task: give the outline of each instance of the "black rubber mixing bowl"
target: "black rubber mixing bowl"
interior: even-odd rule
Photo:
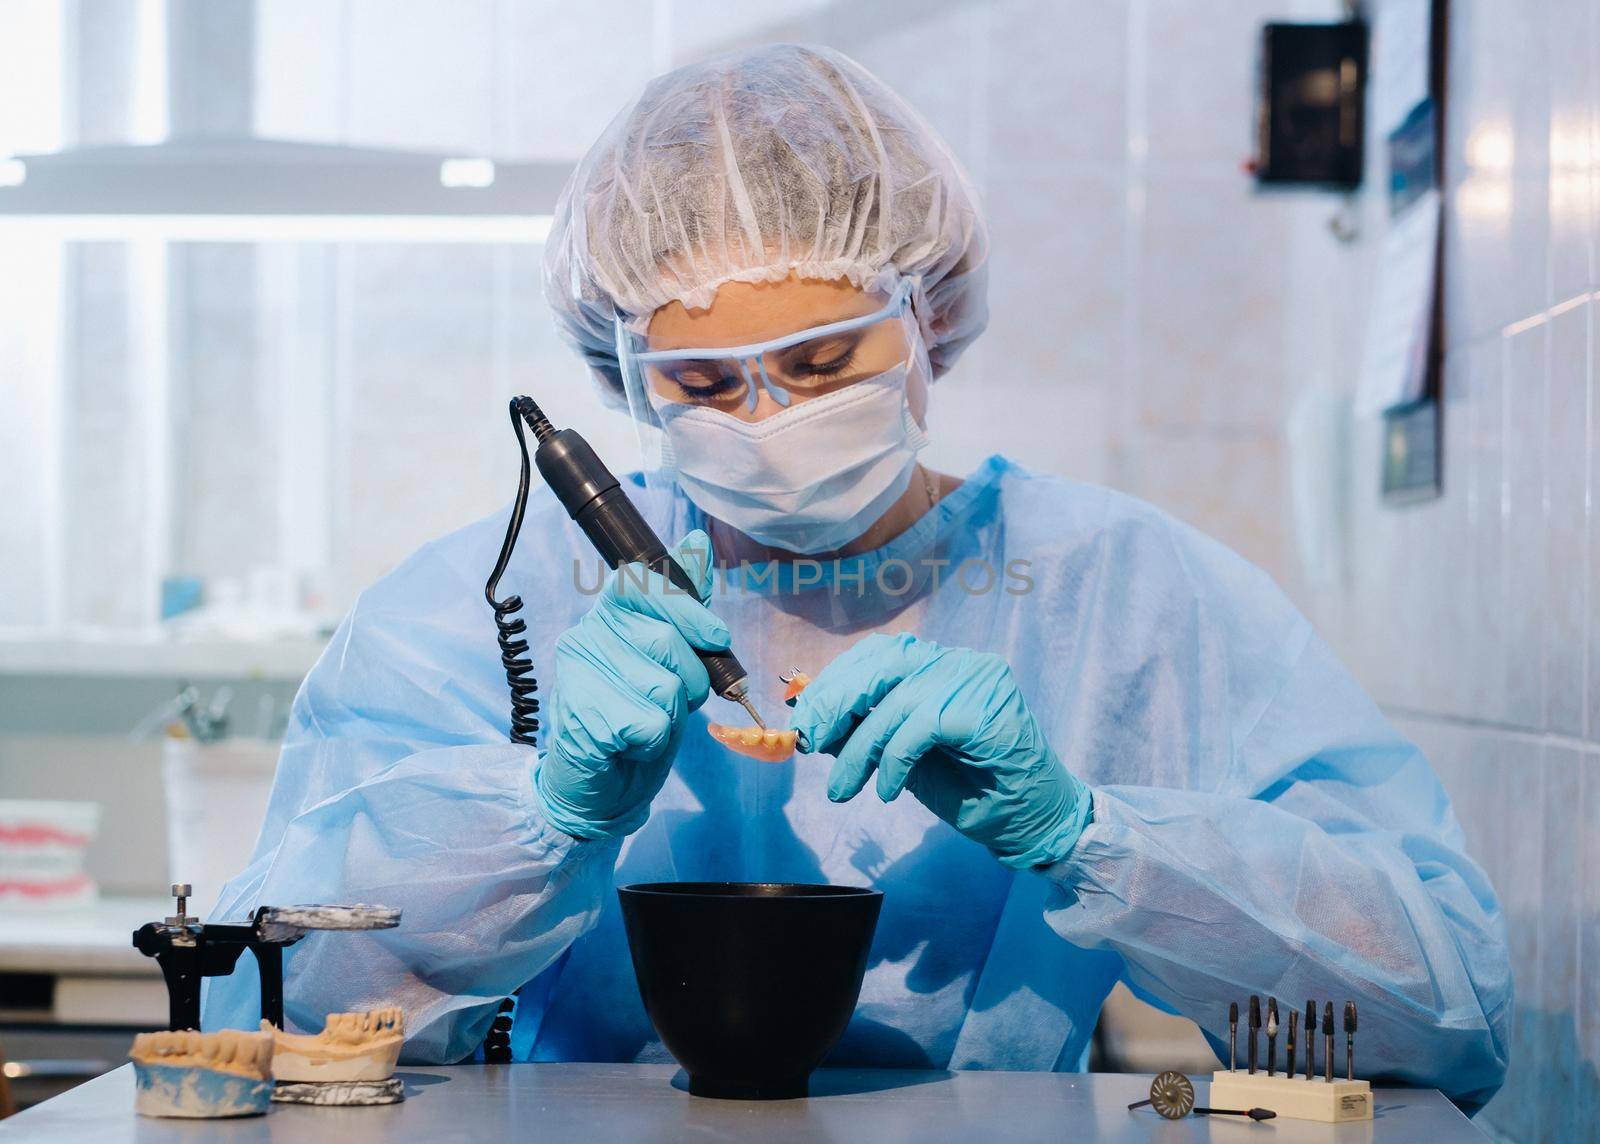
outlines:
[[[857,1000],[883,895],[875,890],[823,885],[697,882],[636,884],[618,890],[641,999],[657,1033],[688,1074],[691,1094],[739,1099],[780,1099],[806,1096],[809,1076],[847,1027]]]

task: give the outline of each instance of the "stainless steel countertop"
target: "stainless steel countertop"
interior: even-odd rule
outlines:
[[[268,1116],[236,1120],[194,1121],[143,1119],[134,1114],[131,1064],[0,1123],[0,1140],[94,1140],[94,1144],[337,1139],[343,1144],[396,1140],[580,1140],[677,1141],[687,1138],[758,1139],[764,1144],[815,1140],[921,1144],[938,1141],[1145,1141],[1312,1142],[1425,1141],[1432,1144],[1486,1139],[1471,1122],[1435,1090],[1377,1089],[1375,1121],[1332,1126],[1283,1119],[1258,1125],[1233,1117],[1195,1117],[1169,1123],[1147,1109],[1129,1113],[1126,1104],[1147,1095],[1149,1078],[1134,1075],[866,1070],[822,1070],[813,1076],[811,1099],[762,1103],[691,1098],[675,1066],[618,1064],[521,1064],[496,1066],[402,1067],[408,1098],[399,1105],[359,1108],[276,1106]],[[1203,1099],[1209,1084],[1196,1085]]]

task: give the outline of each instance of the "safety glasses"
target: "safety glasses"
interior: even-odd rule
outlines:
[[[792,400],[830,392],[886,371],[904,360],[914,319],[910,308],[914,279],[901,280],[886,306],[874,312],[753,344],[721,348],[649,350],[640,335],[626,327],[620,316],[614,323],[618,357],[627,385],[641,387],[650,405],[677,403],[711,407],[731,412],[742,406],[754,412],[763,387],[779,405],[788,407]]]

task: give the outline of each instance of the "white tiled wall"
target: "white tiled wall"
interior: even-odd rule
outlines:
[[[1600,1108],[1600,1023],[1594,1015],[1600,979],[1600,878],[1593,873],[1600,839],[1600,677],[1596,673],[1594,577],[1600,566],[1593,507],[1600,480],[1594,464],[1596,277],[1597,8],[1588,0],[1533,4],[1451,0],[1448,75],[1445,250],[1444,495],[1408,510],[1385,508],[1377,501],[1377,426],[1357,421],[1343,586],[1306,593],[1307,604],[1368,685],[1429,754],[1451,793],[1474,855],[1487,869],[1501,895],[1509,928],[1517,1002],[1508,1083],[1478,1122],[1511,1140],[1585,1139]],[[1366,192],[1374,208],[1381,180]]]

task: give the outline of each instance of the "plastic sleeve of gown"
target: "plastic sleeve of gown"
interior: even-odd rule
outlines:
[[[481,579],[489,565],[474,538],[493,538],[482,528],[429,545],[364,593],[299,691],[254,861],[225,887],[213,916],[242,921],[258,904],[379,903],[404,910],[399,928],[371,933],[314,933],[285,951],[285,1018],[295,1028],[320,1031],[327,1013],[398,1004],[405,1013],[404,1061],[448,1064],[476,1051],[500,1001],[554,963],[596,920],[615,865],[618,842],[580,842],[544,823],[533,788],[534,750],[505,741],[510,710]],[[255,1027],[260,1017],[256,974],[247,956],[233,975],[206,980],[204,1027]],[[509,589],[538,600],[525,581]]]
[[[1093,819],[1069,857],[1040,871],[1054,883],[1045,918],[1058,933],[1082,948],[1114,950],[1125,960],[1124,979],[1139,995],[1195,1021],[1224,1060],[1227,1003],[1256,993],[1295,1007],[1311,1000],[1358,1004],[1357,1072],[1441,1090],[1469,1110],[1483,1105],[1501,1085],[1506,1067],[1511,988],[1503,919],[1488,878],[1464,853],[1464,839],[1443,789],[1422,754],[1396,731],[1269,579],[1211,541],[1181,526],[1115,528],[1100,567],[1130,569],[1130,577],[1099,575],[1091,610],[1118,619],[1115,633],[1080,632],[1090,645],[1117,639],[1117,651],[1083,647],[1073,665],[1079,689],[1095,693],[1120,686],[1132,697],[1102,706],[1120,726],[1093,725],[1062,744],[1070,767],[1073,753],[1141,743],[1175,787],[1107,784],[1092,787]],[[1165,567],[1153,592],[1143,570]],[[1173,672],[1186,686],[1169,688]]]

